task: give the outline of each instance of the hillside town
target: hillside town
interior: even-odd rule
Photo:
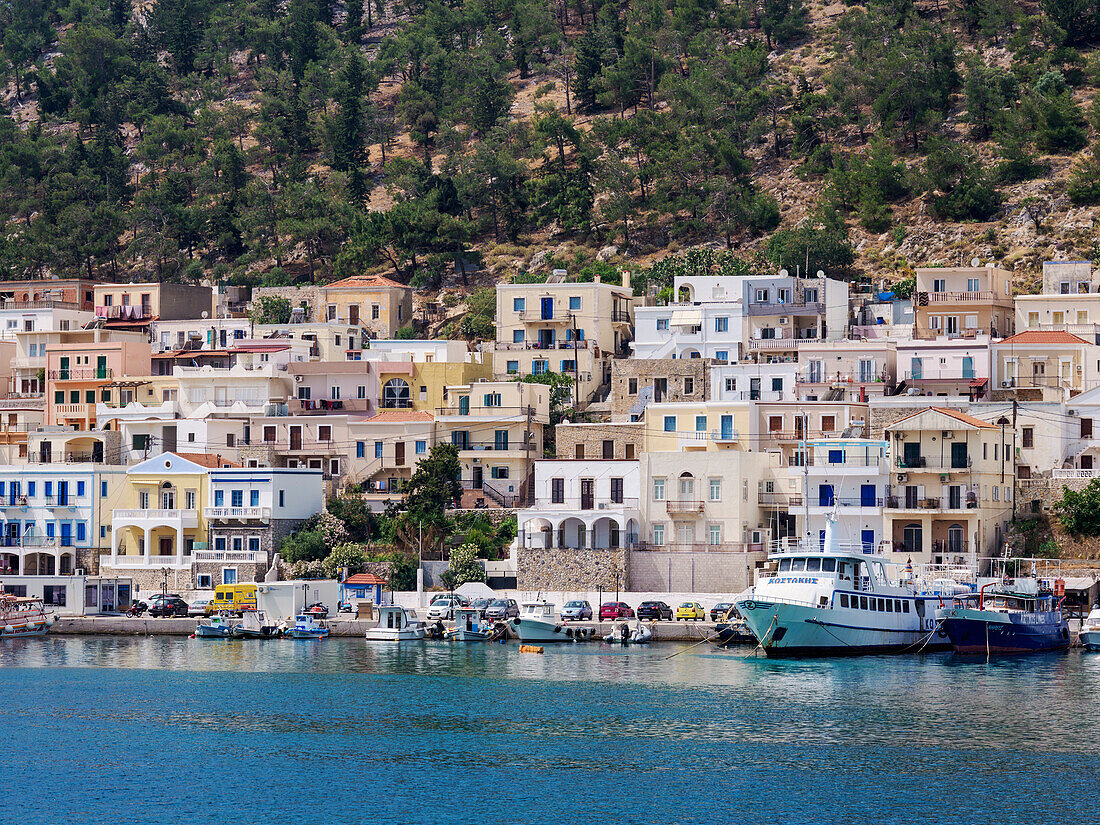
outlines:
[[[1089,262],[1047,262],[1039,295],[1014,295],[1012,273],[976,261],[969,267],[916,269],[912,297],[864,291],[825,275],[677,276],[671,301],[636,293],[625,270],[620,284],[571,281],[566,273],[496,287],[496,338],[482,343],[397,337],[414,319],[414,289],[380,276],[352,277],[326,285],[254,289],[74,280],[5,282],[0,293],[0,368],[7,391],[0,401],[0,499],[3,509],[0,575],[8,593],[44,595],[60,608],[117,610],[112,589],[208,591],[217,585],[284,580],[294,575],[282,549],[295,531],[340,498],[378,515],[401,509],[407,483],[438,444],[456,447],[461,490],[448,511],[478,511],[498,525],[513,518],[515,538],[479,563],[490,586],[502,590],[733,594],[750,587],[771,550],[822,545],[829,516],[846,547],[947,574],[1008,552],[1016,520],[1048,511],[1066,486],[1077,490],[1100,473],[1094,421],[1100,418],[1100,275]],[[456,538],[433,535],[439,554],[425,554],[422,525],[417,558],[419,588],[438,587]],[[289,322],[266,323],[257,309],[275,300],[289,306]],[[369,568],[388,581],[386,565]]]

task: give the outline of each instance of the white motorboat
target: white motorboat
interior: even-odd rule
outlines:
[[[1081,642],[1084,647],[1089,650],[1100,650],[1100,608],[1093,608],[1083,622],[1079,636]]]
[[[521,603],[520,616],[508,620],[509,627],[522,642],[563,642],[572,640],[570,636],[564,632],[563,625],[557,621],[555,605],[540,600]]]
[[[737,600],[736,607],[769,657],[829,656],[944,649],[950,646],[942,620],[951,607],[955,587],[945,594],[944,581],[927,590],[912,580],[892,581],[886,572],[892,564],[880,555],[864,553],[861,544],[845,549],[836,539],[836,514],[827,517],[824,546],[783,548],[769,556],[776,564],[775,572],[759,580],[752,593]]]
[[[617,622],[613,625],[611,633],[604,636],[604,642],[612,644],[645,644],[651,641],[653,637],[653,633],[651,629],[637,619]]]
[[[230,634],[232,638],[243,639],[262,639],[279,638],[282,634],[281,628],[277,625],[270,622],[264,611],[244,611],[241,623],[230,628]]]
[[[381,642],[399,642],[424,640],[426,633],[426,625],[417,618],[415,612],[396,605],[386,605],[377,607],[379,614],[379,620],[376,626],[366,629],[365,635],[366,641]]]
[[[54,614],[45,610],[43,598],[24,598],[0,593],[0,638],[44,635],[55,622]]]

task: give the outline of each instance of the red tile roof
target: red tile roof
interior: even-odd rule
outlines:
[[[404,409],[396,410],[383,410],[364,421],[371,423],[391,423],[414,422],[420,421],[425,422],[434,420],[434,415],[428,412]]]
[[[1015,344],[1085,344],[1089,342],[1076,335],[1063,331],[1048,331],[1028,330],[1004,339],[999,343],[1004,344],[1008,343]]]
[[[387,580],[379,577],[371,573],[360,573],[349,576],[344,582],[345,585],[384,585],[388,584]]]
[[[405,289],[411,288],[406,285],[397,282],[382,276],[352,276],[326,285],[325,288],[386,288],[395,287]]]
[[[927,411],[934,411],[943,414],[968,425],[980,428],[998,429],[995,425],[964,413],[959,412],[946,408],[933,406],[921,411],[913,413],[902,418],[890,425],[891,430],[897,428],[899,424],[915,416]]]
[[[204,467],[211,468],[235,468],[244,466],[239,463],[228,460],[217,454],[203,453],[194,453],[176,452],[174,454],[181,458]]]

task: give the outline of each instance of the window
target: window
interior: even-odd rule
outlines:
[[[694,379],[691,377],[684,377],[684,395],[692,395],[694,392]]]
[[[697,415],[695,418],[695,432],[705,432],[707,428],[707,415]]]
[[[518,360],[508,360],[507,363],[507,374],[518,374],[519,370],[519,364]]]
[[[521,329],[513,330],[513,343],[523,343],[525,340],[525,330]]]
[[[147,450],[150,444],[150,436],[147,434],[134,434],[132,438],[132,449],[135,451],[142,451]]]
[[[318,428],[318,441],[331,441],[331,425],[320,425]]]
[[[378,320],[380,317],[380,306],[374,303],[371,308],[371,320]]]
[[[106,481],[101,481],[101,497],[106,497],[108,494],[108,486]]]
[[[194,510],[196,503],[196,492],[193,490],[187,490],[185,493],[185,509]]]
[[[579,311],[581,308],[581,300],[580,296],[571,296],[569,299],[569,311]]]
[[[239,508],[243,506],[243,490],[236,489],[231,491],[231,506],[235,508]]]
[[[1022,448],[1033,448],[1033,441],[1034,431],[1033,427],[1024,427],[1022,431]]]
[[[532,374],[537,375],[546,374],[549,370],[549,364],[547,360],[540,359],[532,361]]]
[[[719,333],[724,333],[728,331],[728,317],[717,317],[715,320],[715,331]]]
[[[416,440],[415,443],[415,455],[423,455],[427,453],[426,444],[427,444],[426,440]]]
[[[932,291],[934,292],[941,293],[946,291],[946,283],[945,279],[933,279],[933,286]]]
[[[285,491],[280,489],[279,494],[279,506],[281,507],[285,506]]]
[[[653,490],[653,500],[657,501],[661,501],[665,500],[665,478],[655,478],[652,480]]]
[[[55,393],[55,404],[64,404],[64,391],[58,389]]]
[[[551,478],[551,503],[561,504],[564,503],[564,478]]]
[[[491,467],[491,478],[496,479],[505,479],[509,478],[509,469],[506,465],[502,467]]]
[[[672,415],[666,415],[663,420],[663,428],[665,432],[676,432],[676,416]]]
[[[967,291],[972,293],[980,291],[979,278],[969,278],[967,282]]]
[[[525,312],[525,298],[519,297],[513,299],[513,311],[518,313],[519,312]]]
[[[357,399],[366,399],[366,389],[365,385],[357,385]]]
[[[214,507],[220,507],[224,505],[224,490],[214,490]]]
[[[663,524],[654,524],[652,528],[653,544],[656,546],[663,546],[665,543],[665,528]]]
[[[383,441],[374,441],[374,455],[376,459],[381,459],[383,456]]]
[[[638,382],[637,378],[628,378],[628,395],[637,395],[637,390]]]
[[[736,378],[727,377],[724,383],[726,392],[732,392],[736,391],[737,387],[737,383]]]
[[[383,389],[383,395],[382,404],[383,408],[408,408],[410,405],[410,388],[408,383],[402,379],[398,378],[393,378],[386,382]]]
[[[721,534],[721,525],[717,524],[710,524],[708,527],[708,532],[709,544],[712,546],[720,545],[722,541]]]
[[[783,378],[779,377],[772,377],[772,392],[782,393],[783,389]]]
[[[610,493],[611,501],[615,503],[623,503],[624,483],[624,479],[620,477],[612,477],[610,480]]]
[[[258,507],[260,503],[259,496],[259,490],[254,489],[250,491],[250,507]]]
[[[728,361],[728,351],[722,350],[715,353],[716,360],[723,361]]]
[[[769,299],[769,289],[759,288],[755,290],[755,303],[767,303]]]
[[[79,521],[75,523],[76,529],[76,540],[79,542],[85,542],[87,538],[87,522]]]
[[[562,359],[560,366],[560,372],[565,373],[571,372],[575,372],[575,359]]]
[[[667,331],[669,328],[669,319],[666,318],[662,319],[656,319],[656,329],[659,331]]]
[[[499,450],[509,450],[509,432],[506,430],[496,430],[494,433],[494,449]]]
[[[501,393],[490,393],[484,395],[484,407],[501,407]]]
[[[721,492],[722,480],[719,478],[711,478],[709,481],[709,500],[714,501],[721,501]]]
[[[365,443],[362,441],[356,441],[356,458],[365,458]]]
[[[77,491],[76,493],[77,497],[83,497],[85,494],[85,481],[77,481]],[[29,487],[29,494],[33,496],[33,482]]]

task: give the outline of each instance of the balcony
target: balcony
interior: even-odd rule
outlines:
[[[175,555],[116,555],[104,554],[99,557],[101,565],[108,565],[115,568],[165,568],[182,569],[190,567],[194,559],[192,555],[179,556]]]
[[[921,381],[951,381],[958,382],[979,380],[987,377],[978,375],[974,370],[966,370],[960,369],[930,370],[905,370],[903,376],[906,381],[916,382]]]
[[[624,323],[628,324],[631,323],[630,313],[627,311],[619,309],[612,310],[612,323]]]
[[[115,530],[127,525],[150,528],[158,526],[170,526],[179,529],[194,529],[198,527],[198,511],[193,509],[116,509],[111,512]]]
[[[271,508],[258,506],[252,507],[216,507],[204,507],[204,517],[209,521],[232,520],[271,520]]]
[[[535,507],[539,510],[590,511],[611,511],[632,509],[637,510],[641,502],[638,497],[623,497],[618,500],[606,500],[598,501],[594,499],[583,499],[577,496],[567,496],[558,501],[549,501],[544,500],[536,502]]]
[[[564,311],[560,314],[554,314],[549,317],[545,317],[540,308],[532,310],[521,310],[518,314],[519,318],[525,323],[532,324],[558,324],[573,325],[573,313],[569,311]]]
[[[235,551],[227,550],[223,551],[213,550],[194,551],[193,558],[195,562],[238,563],[257,563],[268,564],[268,555],[262,551]]]
[[[144,320],[153,318],[152,305],[144,305],[136,306],[130,305],[112,306],[96,306],[94,311],[97,318],[109,320]]]
[[[693,553],[736,553],[757,552],[764,549],[761,545],[757,545],[728,542],[713,544],[702,542],[674,542],[663,544],[655,544],[651,542],[640,542],[634,545],[629,545],[628,549],[639,552],[659,552],[674,553],[678,552]]]
[[[811,498],[810,507],[814,507],[826,509],[830,509],[835,506],[842,508],[880,508],[884,506],[885,499],[880,497],[864,499],[861,497],[835,497],[828,503],[822,503],[820,498],[815,502]]]
[[[550,344],[537,341],[507,342],[497,342],[494,348],[498,351],[513,351],[536,350],[548,351],[553,350],[586,350],[595,345],[588,339],[573,341],[556,340]]]
[[[83,307],[77,302],[46,300],[31,300],[29,301],[5,301],[0,304],[0,308],[10,310],[51,309],[74,310],[79,310]]]
[[[533,406],[490,406],[474,405],[472,406],[447,406],[437,407],[437,416],[485,417],[497,419],[504,418],[523,417],[529,415],[533,416],[537,413]]]
[[[977,509],[978,505],[976,494],[969,493],[964,497],[960,498],[954,506],[949,499],[945,499],[938,497],[912,498],[892,496],[886,498],[886,509],[891,510],[920,511],[950,511],[954,512]]]
[[[747,342],[749,350],[768,351],[796,350],[800,344],[812,343],[816,344],[820,344],[822,340],[817,338],[808,339],[786,338],[773,338],[769,339],[751,339]]]
[[[113,374],[113,369],[106,367],[99,367],[95,368],[63,369],[49,370],[48,375],[48,379],[61,381],[68,380],[107,380],[112,378]]]
[[[93,403],[78,403],[76,404],[61,404],[55,406],[54,410],[56,418],[78,418],[91,419],[95,417],[95,409],[96,405]]]
[[[972,459],[969,455],[962,459],[953,459],[949,456],[944,458],[923,456],[914,457],[907,459],[903,456],[896,456],[894,464],[895,471],[924,470],[932,472],[947,472],[967,470],[972,467]]]
[[[753,316],[784,315],[824,315],[826,305],[822,302],[807,302],[794,300],[789,302],[779,303],[764,302],[746,304],[746,315]]]
[[[1061,468],[1052,470],[1052,479],[1083,479],[1088,480],[1100,478],[1100,468]]]
[[[40,452],[30,452],[27,457],[28,463],[37,464],[100,463],[104,461],[103,451],[81,452],[65,451],[56,455],[49,453],[44,455]]]
[[[455,444],[459,451],[480,452],[486,451],[495,452],[520,451],[522,452],[534,449],[534,445],[518,441],[514,442],[510,441],[506,443],[493,441],[467,441],[469,442]]]
[[[772,491],[770,492],[761,492],[759,495],[759,503],[764,506],[771,507],[802,507],[803,498],[800,493],[788,493]]]
[[[921,305],[921,297],[925,295],[927,304],[991,303],[998,297],[993,291],[963,291],[961,292],[936,292],[918,293],[917,306]]]
[[[727,443],[739,441],[740,436],[737,430],[725,429],[727,430],[711,430],[711,440],[717,443]]]
[[[289,414],[293,415],[298,414],[313,415],[331,412],[370,412],[373,408],[370,399],[357,399],[293,399],[288,402]]]
[[[705,502],[701,500],[666,500],[666,512],[670,515],[677,515],[700,514],[704,512],[705,506]]]

